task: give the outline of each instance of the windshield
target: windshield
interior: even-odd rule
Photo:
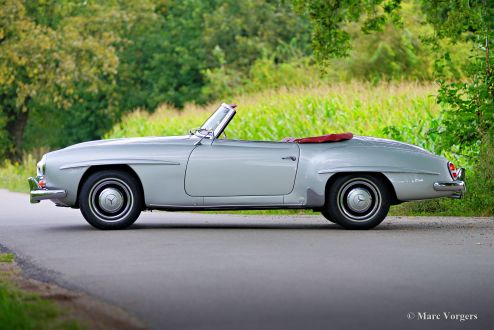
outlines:
[[[235,114],[236,113],[234,109],[235,105],[230,106],[224,103],[209,117],[209,118],[200,128],[196,130],[194,134],[198,133],[202,136],[211,136],[214,138],[219,136],[223,131]]]
[[[228,115],[232,109],[227,105],[226,104],[222,104],[215,112],[201,127],[201,129],[215,131],[218,127],[225,119]]]

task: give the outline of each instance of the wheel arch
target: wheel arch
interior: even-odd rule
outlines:
[[[144,191],[141,179],[138,175],[129,165],[125,164],[112,164],[110,165],[94,165],[87,168],[80,180],[78,186],[77,190],[76,203],[75,207],[79,209],[79,201],[80,191],[85,181],[93,174],[101,171],[108,170],[117,170],[125,172],[131,175],[136,179],[139,184],[141,194],[144,202]],[[143,207],[145,209],[145,201]]]
[[[370,175],[380,179],[385,183],[391,194],[392,200],[390,201],[391,205],[401,204],[401,201],[397,197],[396,191],[393,185],[387,176],[380,172],[338,172],[331,176],[326,183],[325,190],[325,206],[326,204],[326,198],[329,189],[335,180],[343,176],[350,175]]]

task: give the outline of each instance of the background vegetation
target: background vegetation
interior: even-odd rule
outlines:
[[[494,91],[490,56],[494,21],[494,2],[485,0],[406,0],[331,1],[327,0],[194,0],[42,1],[0,0],[0,156],[7,160],[0,172],[0,186],[21,190],[25,176],[33,171],[35,160],[44,152],[82,141],[107,137],[182,134],[199,123],[215,105],[224,100],[239,103],[242,114],[231,125],[229,136],[245,139],[280,139],[286,135],[299,136],[345,130],[360,134],[387,137],[419,145],[467,166],[470,192],[465,201],[453,204],[448,200],[409,204],[395,212],[420,214],[430,212],[493,215],[492,175],[494,171],[492,127],[494,120]]]

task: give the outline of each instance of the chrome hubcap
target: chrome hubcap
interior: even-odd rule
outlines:
[[[110,213],[114,213],[122,207],[124,201],[123,196],[117,189],[111,188],[106,188],[99,194],[99,206],[105,211]]]
[[[353,178],[346,182],[339,190],[337,194],[337,204],[340,211],[351,221],[362,222],[372,219],[381,207],[382,199],[379,189],[374,182],[365,178]]]
[[[134,204],[134,197],[131,189],[127,183],[120,179],[116,178],[105,178],[94,184],[89,193],[89,206],[94,215],[100,220],[106,222],[119,221],[126,217],[131,211]]]
[[[366,189],[360,188],[354,188],[348,193],[347,198],[347,205],[352,211],[360,213],[368,210],[372,203],[372,197],[370,193]]]

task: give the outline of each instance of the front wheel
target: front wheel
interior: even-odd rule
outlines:
[[[131,175],[124,171],[110,170],[105,170],[91,174],[82,185],[79,197],[79,205],[82,214],[89,224],[99,229],[123,229],[128,227],[134,223],[139,216],[142,209],[143,199],[139,182]]]
[[[380,224],[384,219],[389,211],[391,195],[388,187],[381,178],[370,175],[360,175],[347,175],[337,178],[329,188],[326,200],[325,210],[322,215],[347,229],[370,229]]]
[[[326,219],[327,220],[333,223],[337,223],[331,218],[331,216],[328,212],[328,211],[324,209],[320,211],[322,212],[321,213]]]

